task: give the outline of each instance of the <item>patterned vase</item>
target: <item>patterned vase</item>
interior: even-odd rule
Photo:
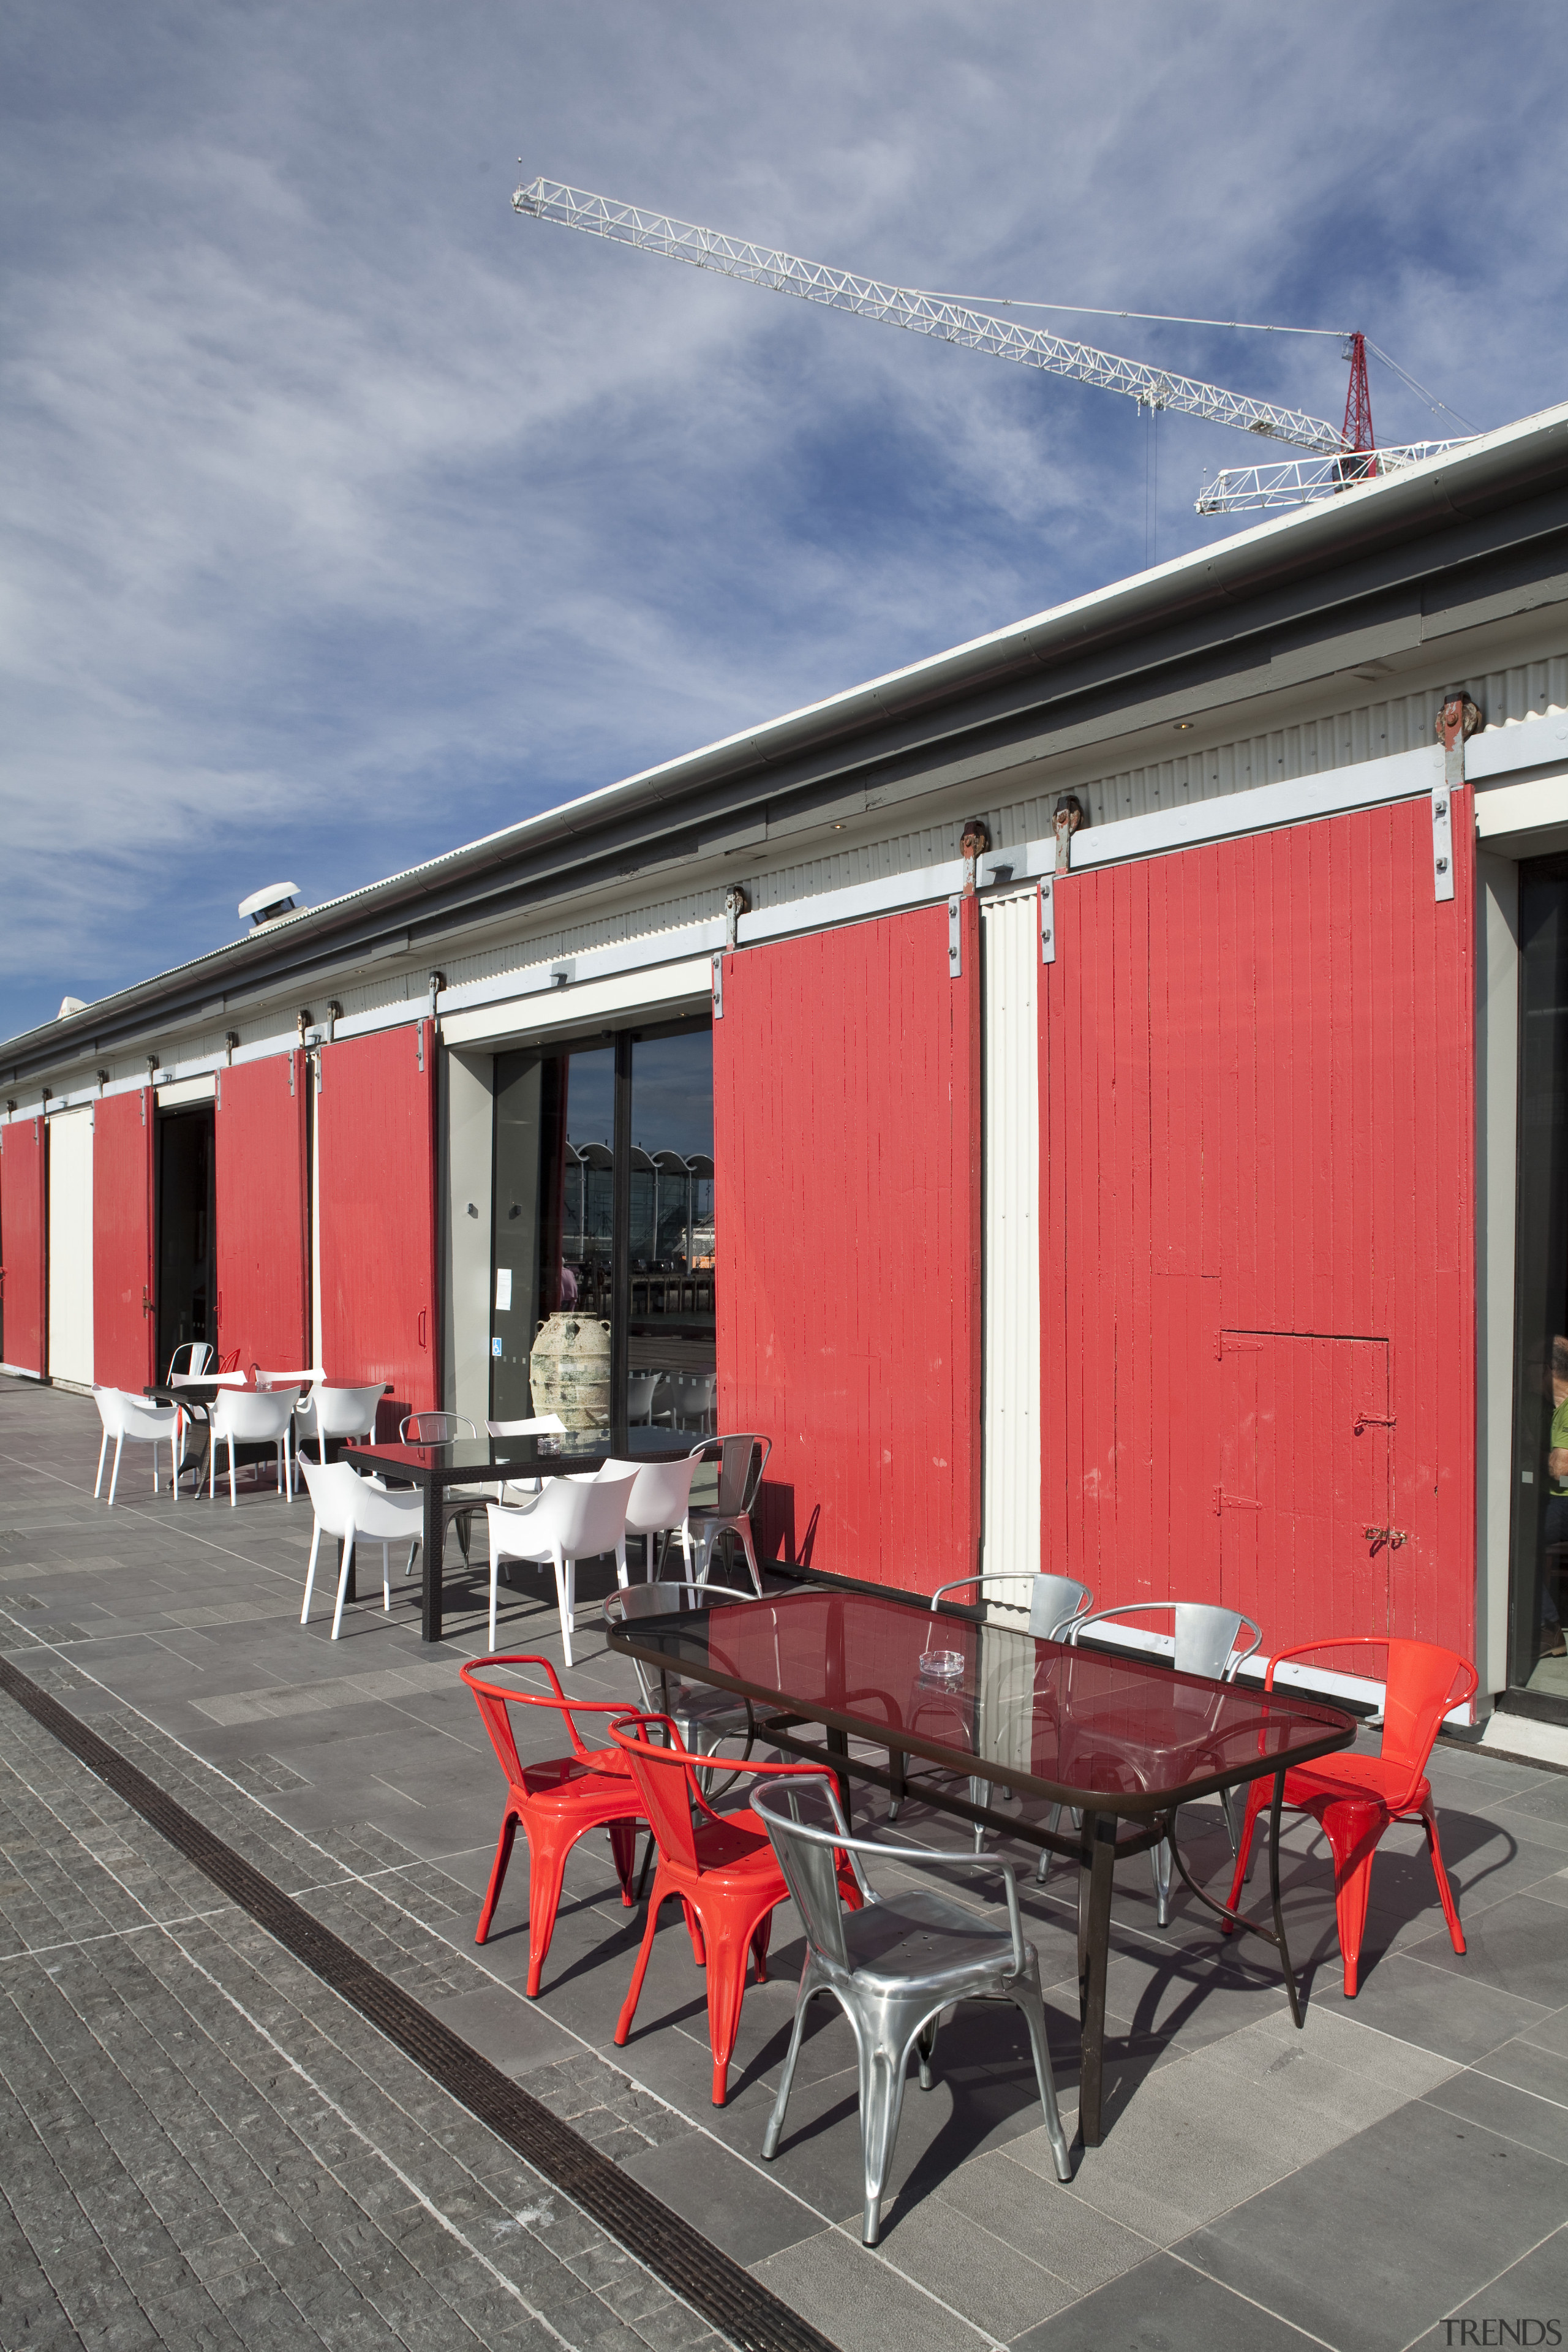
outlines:
[[[529,1359],[531,1386],[535,1414],[554,1412],[569,1431],[606,1430],[610,1416],[610,1323],[581,1316],[570,1309],[553,1312],[541,1326]]]

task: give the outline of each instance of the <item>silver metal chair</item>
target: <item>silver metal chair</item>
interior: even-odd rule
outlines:
[[[807,1949],[789,2048],[761,2153],[771,2160],[779,2146],[808,2004],[820,1992],[833,1995],[849,2021],[858,2052],[864,2182],[863,2242],[874,2246],[879,2235],[881,2204],[895,2147],[909,2056],[917,2052],[921,2089],[931,2088],[934,2043],[941,2012],[961,2000],[1006,2000],[1021,2011],[1028,2028],[1037,2086],[1058,2180],[1070,2180],[1072,2168],[1056,2100],[1036,1950],[1024,1942],[1015,1875],[1008,1864],[847,1835],[836,1790],[825,1774],[818,1823],[799,1817],[816,1795],[811,1781],[763,1782],[749,1792],[752,1808],[764,1823],[805,1932]],[[1003,1878],[1008,1914],[1006,1928],[990,1925],[971,1907],[921,1887],[879,1894],[864,1874],[861,1857],[879,1858],[919,1872],[994,1870]],[[860,1911],[847,1910],[840,1898],[834,1850],[848,1853],[866,1901]]]
[[[713,1686],[682,1683],[673,1672],[652,1677],[640,1659],[633,1660],[645,1707],[649,1713],[667,1716],[674,1722],[686,1747],[695,1754],[714,1755],[724,1739],[743,1739],[742,1759],[749,1755],[757,1732],[749,1701]],[[613,1626],[737,1602],[751,1603],[757,1596],[741,1589],[688,1581],[665,1580],[629,1585],[608,1595],[602,1605],[605,1623]]]
[[[714,1547],[726,1532],[739,1537],[758,1597],[763,1589],[752,1538],[751,1516],[771,1451],[771,1439],[757,1433],[738,1433],[708,1442],[718,1446],[720,1463],[717,1500],[714,1507],[691,1509],[688,1521],[697,1581],[706,1580]]]
[[[1070,1628],[1094,1602],[1091,1589],[1074,1579],[1052,1574],[1037,1574],[1032,1578],[1027,1601],[1005,1601],[1002,1606],[1028,1609],[1028,1633],[1037,1638],[1053,1640],[1067,1639]],[[1024,1580],[1016,1574],[998,1572],[953,1580],[939,1586],[931,1596],[931,1608],[934,1615],[943,1596],[955,1591],[974,1589],[984,1601],[985,1587],[1016,1586]],[[969,1779],[970,1803],[987,1807],[991,1802],[993,1784],[975,1775]],[[896,1822],[901,1799],[896,1791],[889,1803],[888,1821]],[[983,1851],[984,1830],[977,1822],[973,1830],[974,1853]]]
[[[1077,1619],[1067,1637],[1074,1646],[1089,1627],[1158,1612],[1171,1614],[1173,1620],[1173,1661],[1176,1672],[1231,1683],[1240,1668],[1261,1646],[1261,1627],[1240,1612],[1212,1604],[1153,1601],[1119,1605],[1087,1612]],[[1168,1925],[1172,1864],[1169,1836],[1149,1851],[1156,1899],[1158,1926]],[[1222,1810],[1233,1855],[1237,1850],[1237,1791],[1222,1791]],[[1037,1870],[1037,1884],[1046,1883],[1051,1856],[1043,1850]],[[1239,1640],[1243,1627],[1252,1637],[1243,1645]],[[1053,1812],[1050,1826],[1056,1827],[1059,1808]]]
[[[476,1425],[465,1416],[448,1412],[421,1411],[406,1416],[399,1424],[399,1442],[425,1445],[447,1444],[463,1435],[477,1438]],[[484,1508],[500,1488],[467,1486],[447,1488],[441,1493],[444,1545],[445,1528],[456,1527],[464,1564],[469,1563],[472,1519],[476,1512]]]

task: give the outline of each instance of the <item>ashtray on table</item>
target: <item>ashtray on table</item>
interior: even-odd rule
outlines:
[[[965,1664],[964,1653],[957,1650],[940,1650],[924,1652],[919,1661],[919,1671],[921,1680],[946,1687],[953,1686],[962,1680]]]

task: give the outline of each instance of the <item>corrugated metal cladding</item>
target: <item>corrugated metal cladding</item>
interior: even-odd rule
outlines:
[[[1057,760],[1047,791],[988,808],[984,780],[975,787],[975,808],[987,818],[997,855],[1049,836],[1056,793],[1068,786],[1083,802],[1090,824],[1107,824],[1330,770],[1431,744],[1443,688],[1434,688],[1129,769],[1084,779],[1079,772],[1091,755],[1073,754]],[[894,877],[959,857],[962,820],[929,825],[745,877],[759,910],[826,891]],[[1475,677],[1467,684],[1491,727],[1568,707],[1568,654]]]
[[[1343,1632],[1428,1637],[1473,1654],[1475,1532],[1474,852],[1468,826],[1455,828],[1456,898],[1434,903],[1430,812],[1423,800],[1072,877],[1055,889],[1057,961],[1043,972],[1041,1041],[1044,1566],[1081,1577],[1105,1603],[1145,1598],[1224,1601],[1260,1621],[1267,1649]]]
[[[773,1441],[758,1531],[763,1555],[923,1592],[976,1568],[980,1528],[980,1009],[978,906],[972,898],[961,905],[962,976],[950,976],[947,905],[739,952],[724,958],[722,1016],[713,1024],[720,1426],[768,1433]]]
[[[48,1138],[49,1253],[47,1368],[52,1378],[89,1385],[93,1379],[93,1110],[85,1108],[58,1114],[51,1119]]]
[[[47,1365],[47,1328],[46,1325],[47,1146],[43,1118],[13,1119],[0,1129],[0,1250],[5,1265],[0,1276],[0,1361],[42,1375]]]
[[[1027,1579],[1038,1572],[1040,1559],[1038,985],[1040,961],[1038,894],[1031,890],[982,902],[984,1207],[983,1570],[1016,1577],[1018,1584],[989,1597],[1027,1606]]]

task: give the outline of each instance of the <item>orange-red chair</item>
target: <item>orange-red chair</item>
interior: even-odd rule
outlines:
[[[646,1817],[640,1795],[618,1748],[588,1748],[579,1736],[575,1716],[625,1715],[625,1701],[574,1701],[565,1696],[547,1658],[494,1654],[460,1668],[474,1696],[508,1786],[496,1856],[476,1932],[476,1943],[486,1942],[521,1821],[526,1834],[530,1857],[528,1996],[536,1997],[553,1931],[567,1856],[577,1841],[592,1828],[606,1825],[625,1906],[632,1906],[637,1823]],[[564,1716],[574,1752],[567,1756],[525,1764],[519,1756],[510,1717],[512,1706],[551,1707]],[[486,1678],[501,1667],[539,1669],[549,1680],[550,1693],[530,1694]]]
[[[1346,1997],[1355,1997],[1374,1852],[1391,1822],[1420,1818],[1454,1951],[1467,1951],[1454,1895],[1443,1862],[1435,1808],[1425,1768],[1442,1721],[1450,1710],[1468,1699],[1479,1683],[1474,1664],[1438,1644],[1389,1637],[1360,1636],[1314,1642],[1280,1653],[1268,1664],[1263,1687],[1271,1691],[1279,1665],[1316,1652],[1374,1647],[1387,1650],[1384,1713],[1380,1754],[1374,1758],[1348,1751],[1328,1756],[1285,1774],[1284,1805],[1311,1813],[1328,1836],[1333,1856],[1336,1912]],[[1230,1897],[1234,1910],[1246,1881],[1256,1820],[1273,1797],[1271,1777],[1251,1782]]]
[[[706,1967],[714,2106],[725,2105],[729,2064],[737,2037],[750,1953],[759,1983],[766,1980],[766,1958],[773,1910],[789,1894],[764,1825],[750,1807],[717,1814],[701,1793],[698,1772],[712,1761],[686,1749],[668,1717],[630,1713],[623,1708],[610,1733],[626,1758],[658,1849],[658,1864],[641,1946],[613,2040],[620,2047],[627,2042],[646,1974],[660,1907],[672,1895],[682,1902],[697,1963]],[[754,1776],[825,1778],[825,1768],[806,1762],[726,1761],[725,1772]],[[846,1901],[856,1909],[863,1899],[850,1864],[841,1858],[840,1871]],[[668,1744],[656,1746],[645,1734],[657,1727]]]

